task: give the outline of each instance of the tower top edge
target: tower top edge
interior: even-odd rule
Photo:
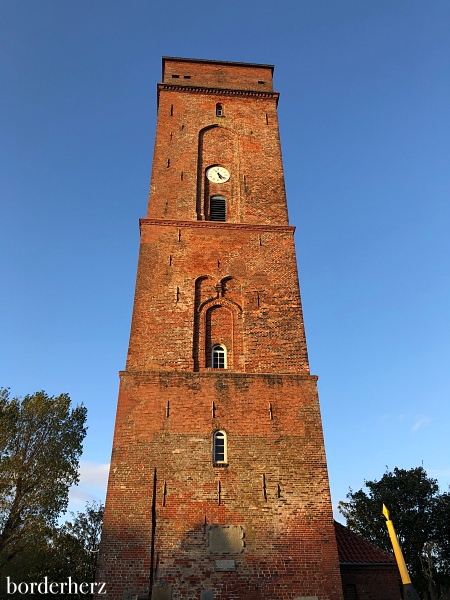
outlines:
[[[273,91],[273,66],[258,64],[238,62],[168,57],[162,57],[162,78],[163,84],[176,81],[178,85],[187,86],[198,86],[212,88],[241,89],[248,89],[266,91]]]
[[[171,61],[174,62],[186,62],[195,63],[212,64],[232,66],[243,67],[258,68],[271,69],[273,75],[274,65],[268,64],[241,62],[227,61],[204,59],[200,59],[180,57],[175,57],[163,56],[162,59],[163,73],[164,69],[165,62]]]

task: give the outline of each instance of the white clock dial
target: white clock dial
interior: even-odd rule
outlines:
[[[219,166],[214,166],[207,169],[206,174],[207,178],[214,183],[224,183],[229,180],[230,176],[229,172],[226,168]]]

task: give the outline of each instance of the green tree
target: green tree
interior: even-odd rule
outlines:
[[[29,539],[28,545],[11,559],[4,570],[4,575],[10,577],[11,582],[38,583],[43,582],[46,577],[49,582],[64,583],[70,578],[72,582],[78,586],[82,583],[91,584],[94,580],[103,516],[103,504],[95,503],[87,504],[83,512],[71,513],[73,519],[57,527],[49,527],[38,536]],[[86,600],[92,597],[90,593],[69,593],[65,592],[39,593],[39,597],[43,600],[65,600],[69,597],[73,600]],[[6,586],[3,581],[0,587],[0,600],[8,600],[11,596],[6,593]]]
[[[436,583],[439,590],[441,590],[441,597],[450,600],[450,493],[443,493],[435,498],[432,514],[432,538],[430,550],[432,555]],[[444,590],[447,595],[444,597]]]
[[[348,527],[379,547],[391,552],[392,548],[382,511],[382,503],[388,507],[413,583],[419,594],[432,600],[439,598],[446,598],[450,588],[449,566],[450,528],[448,521],[450,514],[449,494],[439,494],[438,481],[429,477],[421,466],[409,470],[394,468],[393,472],[387,469],[380,481],[365,481],[367,492],[362,489],[355,492],[351,488],[347,496],[347,502],[341,501],[338,510],[344,515]]]
[[[54,546],[57,554],[63,558],[61,562],[62,574],[61,580],[70,575],[76,582],[94,582],[103,518],[104,507],[101,503],[87,503],[84,512],[71,513],[74,520],[65,523],[60,529],[56,537]]]
[[[21,553],[28,554],[31,548],[40,548],[56,526],[57,518],[67,508],[69,487],[79,481],[78,469],[83,440],[86,434],[86,407],[80,406],[71,409],[71,402],[67,393],[52,398],[42,391],[22,398],[10,398],[9,391],[2,388],[0,392],[0,569]]]

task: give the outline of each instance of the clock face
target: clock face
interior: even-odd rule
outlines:
[[[207,169],[206,174],[207,178],[214,183],[224,183],[229,180],[230,176],[229,172],[226,168],[219,166],[214,166]]]

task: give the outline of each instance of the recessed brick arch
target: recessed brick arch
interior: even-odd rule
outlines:
[[[205,302],[198,308],[198,333],[197,356],[193,359],[199,370],[211,368],[211,352],[214,345],[221,344],[226,347],[227,355],[227,368],[232,370],[243,369],[243,342],[242,309],[238,304],[223,297],[218,297]]]
[[[220,295],[228,300],[233,301],[240,306],[242,306],[242,283],[240,279],[233,276],[229,275],[224,277],[220,280]]]
[[[213,366],[211,360],[212,352],[212,348],[217,345],[224,346],[226,350],[228,369],[233,365],[233,313],[228,306],[224,306],[220,304],[213,303],[205,312],[205,363],[208,368]]]
[[[206,274],[199,277],[195,280],[194,299],[194,312],[193,351],[194,371],[200,371],[200,362],[204,365],[201,360],[200,343],[201,334],[200,319],[200,307],[204,305],[206,302],[218,297],[217,285],[215,279]]]
[[[240,168],[238,135],[236,131],[219,125],[211,125],[199,130],[198,145],[197,198],[196,207],[198,220],[204,220],[208,218],[210,197],[219,194],[226,198],[226,207],[227,221],[239,221],[240,199],[239,172]],[[232,175],[226,183],[216,184],[209,182],[205,175],[207,168],[216,165],[224,166]]]
[[[242,284],[240,280],[230,275],[217,279],[205,274],[195,279],[195,286],[193,348],[194,371],[211,368],[211,350],[216,343],[225,345],[227,352],[227,368],[234,370],[244,370],[243,342]]]

